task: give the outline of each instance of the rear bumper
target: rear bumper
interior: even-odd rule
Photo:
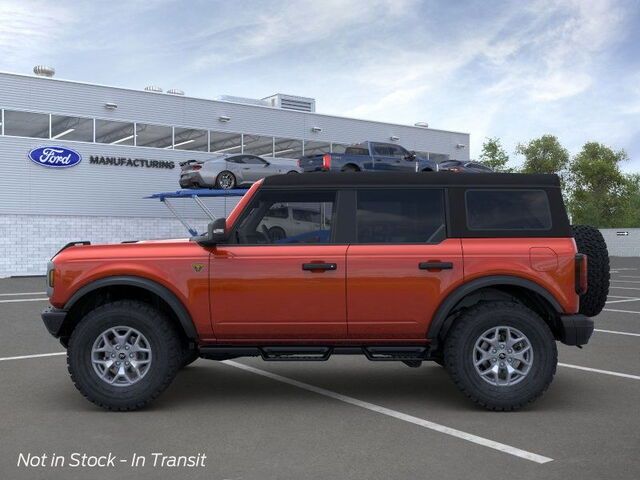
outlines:
[[[61,334],[66,317],[67,311],[58,309],[49,305],[42,313],[41,316],[44,323],[47,329],[52,336],[59,338]]]
[[[187,188],[199,186],[206,187],[207,183],[201,175],[200,173],[186,173],[182,174],[179,181],[181,188]]]
[[[561,328],[560,335],[560,341],[567,345],[578,346],[587,344],[594,330],[594,321],[590,318],[580,314],[576,314],[574,315],[564,315],[560,317]]]

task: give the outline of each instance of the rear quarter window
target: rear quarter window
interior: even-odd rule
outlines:
[[[465,192],[465,200],[467,228],[472,231],[485,230],[526,230],[545,231],[552,229],[552,220],[547,192],[543,190],[525,189],[512,190],[504,189],[470,189]]]

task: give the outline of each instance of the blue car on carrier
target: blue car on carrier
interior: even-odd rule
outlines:
[[[386,143],[368,141],[347,147],[344,154],[329,153],[305,156],[299,159],[298,164],[305,172],[326,171],[345,171],[349,172],[364,171],[395,172],[413,172],[438,171],[438,162],[417,156],[415,152],[411,152],[399,145]]]

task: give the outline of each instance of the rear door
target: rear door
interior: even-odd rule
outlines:
[[[339,231],[334,227],[338,200],[336,190],[307,191],[294,189],[277,191],[261,190],[234,227],[230,244],[216,246],[211,255],[211,304],[214,333],[218,339],[270,340],[337,339],[346,338],[346,243],[340,243]],[[294,209],[303,209],[317,213],[311,220],[294,226],[292,216],[285,213]]]
[[[347,253],[347,300],[349,337],[353,339],[374,340],[424,340],[432,317],[442,299],[463,280],[463,259],[460,239],[447,238],[444,189],[439,188],[396,188],[360,189],[356,191],[355,243],[350,246]]]

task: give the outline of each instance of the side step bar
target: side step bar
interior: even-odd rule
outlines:
[[[396,361],[411,362],[427,360],[431,359],[429,346],[422,345],[410,346],[391,346],[387,345],[373,346],[286,346],[282,345],[262,346],[221,346],[215,345],[200,347],[200,356],[207,359],[222,360],[242,357],[259,356],[266,361],[326,361],[333,355],[363,355],[371,361]]]

